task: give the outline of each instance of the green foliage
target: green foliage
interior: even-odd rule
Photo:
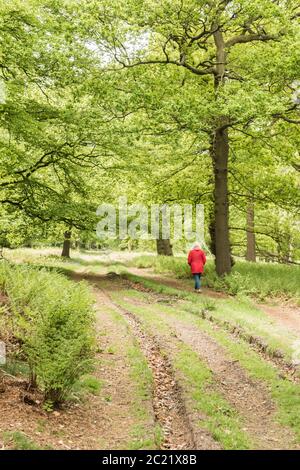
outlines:
[[[14,451],[15,450],[42,450],[39,446],[30,439],[22,432],[17,431],[13,431],[11,432],[4,432],[3,435],[4,442],[6,445],[11,444]]]
[[[72,397],[80,400],[84,400],[87,394],[88,393],[96,396],[100,394],[101,391],[103,386],[103,382],[94,376],[92,375],[84,375],[74,384],[71,390],[70,395],[72,399]]]
[[[249,200],[254,203],[258,250],[264,257],[283,261],[299,258],[299,232],[296,219],[299,202],[298,179],[298,106],[292,106],[293,84],[299,76],[299,33],[295,0],[276,4],[271,0],[243,2],[220,3],[211,7],[209,2],[189,1],[183,8],[180,0],[165,3],[131,0],[126,1],[78,2],[28,0],[2,2],[0,10],[1,37],[0,100],[0,158],[1,244],[13,247],[39,240],[57,242],[66,226],[71,227],[77,240],[95,239],[91,233],[96,226],[95,210],[99,201],[114,202],[118,196],[126,194],[129,200],[162,203],[167,201],[201,203],[206,205],[209,220],[213,203],[213,171],[211,155],[211,136],[224,116],[228,125],[231,152],[229,178],[231,231],[234,253],[244,257],[246,241],[246,210]],[[215,94],[217,67],[215,32],[211,28],[216,22],[225,42],[226,62],[222,85]],[[137,245],[124,240],[120,246]]]
[[[76,285],[59,274],[27,267],[17,266],[2,263],[0,267],[0,285],[9,298],[14,333],[22,344],[22,351],[26,358],[30,367],[31,373],[44,393],[46,400],[58,403],[65,399],[70,390],[79,377],[91,369],[94,343],[92,303],[89,291],[83,283]]]
[[[0,160],[1,244],[14,247],[42,240],[53,243],[62,238],[66,226],[71,228],[74,239],[97,241],[93,233],[96,223],[95,210],[100,201],[115,202],[119,195],[127,195],[129,202],[145,202],[204,203],[207,210],[206,236],[209,241],[208,222],[212,217],[213,195],[213,168],[211,156],[211,138],[221,118],[225,118],[228,126],[231,153],[229,175],[231,237],[234,254],[244,257],[246,244],[246,209],[250,200],[254,205],[257,248],[263,258],[283,261],[299,259],[299,232],[297,222],[297,207],[299,203],[298,161],[299,135],[297,127],[299,107],[292,104],[294,82],[299,78],[299,32],[296,0],[276,4],[271,0],[223,3],[211,6],[209,2],[189,1],[183,8],[180,0],[164,3],[132,0],[91,2],[87,0],[77,2],[28,0],[2,2],[0,10],[1,37],[0,42]],[[222,86],[215,92],[218,60],[216,56],[215,33],[211,28],[216,22],[225,42],[226,60]],[[123,240],[121,246],[137,246],[137,241]]]
[[[300,301],[300,267],[296,266],[273,263],[259,263],[237,262],[233,268],[232,273],[222,279],[217,278],[211,266],[209,267],[204,278],[204,282],[208,286],[219,290],[223,290],[228,293],[233,295],[242,294],[248,295],[263,299],[267,297],[280,297]]]
[[[204,297],[202,301],[203,309],[207,311],[215,311],[216,309],[216,302],[212,299],[208,297]]]
[[[27,362],[25,361],[21,361],[13,358],[9,358],[6,362],[1,368],[5,371],[11,375],[16,376],[21,375],[26,376],[26,375],[30,376],[30,369]]]

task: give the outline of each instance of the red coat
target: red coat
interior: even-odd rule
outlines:
[[[203,273],[205,262],[206,264],[206,257],[204,252],[199,248],[195,248],[189,252],[188,259],[188,263],[191,267],[192,274]]]

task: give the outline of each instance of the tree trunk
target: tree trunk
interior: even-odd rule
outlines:
[[[208,230],[209,228],[210,240],[210,250],[213,255],[216,256],[216,252],[215,237],[215,219],[214,214],[210,216],[209,225]]]
[[[61,256],[63,257],[70,258],[71,237],[71,232],[70,230],[66,230],[64,234],[64,240],[62,254]]]
[[[232,264],[229,231],[229,212],[228,189],[228,169],[229,147],[228,126],[230,121],[227,116],[219,116],[216,120],[216,126],[213,132],[212,149],[212,155],[214,171],[214,217],[215,221],[214,234],[215,259],[216,267],[216,271],[219,276],[230,273]],[[215,31],[214,36],[214,40],[216,48],[216,63],[215,86],[215,99],[218,100],[218,96],[219,88],[225,84],[226,64],[227,57],[223,35],[220,27],[214,23],[213,28]]]
[[[220,128],[215,132],[214,153],[214,174],[215,178],[214,199],[214,215],[215,219],[214,238],[216,271],[219,276],[230,273],[231,269],[231,253],[229,235],[229,214],[228,191],[228,180],[227,176],[228,170],[228,157],[229,153],[228,130]]]
[[[158,239],[156,240],[157,254],[160,255],[169,256],[173,256],[173,252],[172,247],[170,240],[171,239]]]
[[[27,388],[32,389],[36,389],[37,387],[37,378],[35,373],[32,368],[30,372],[30,374],[29,387]]]
[[[256,250],[255,243],[254,222],[254,205],[252,201],[248,204],[247,211],[247,243],[246,260],[252,262],[256,262]]]

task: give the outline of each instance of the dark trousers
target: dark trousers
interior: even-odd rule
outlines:
[[[201,288],[201,273],[194,273],[193,275],[195,282],[195,289],[198,290]]]

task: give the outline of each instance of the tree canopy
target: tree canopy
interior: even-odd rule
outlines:
[[[0,185],[2,243],[20,243],[29,237],[44,238],[45,232],[72,230],[93,235],[96,225],[96,206],[102,202],[113,202],[120,195],[147,203],[188,202],[205,204],[206,213],[206,241],[215,257],[218,275],[229,273],[232,263],[232,254],[255,260],[255,256],[295,263],[299,257],[299,103],[299,4],[295,1],[218,1],[175,0],[160,2],[155,0],[87,1],[28,1],[1,2],[0,95],[1,130],[0,135],[1,180]]]

